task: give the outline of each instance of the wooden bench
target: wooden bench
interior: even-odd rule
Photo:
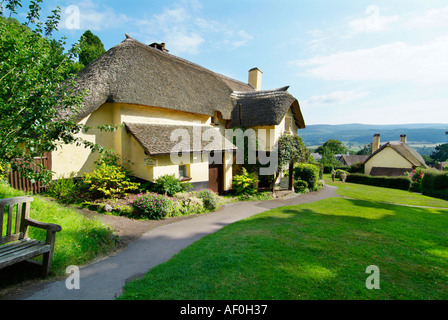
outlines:
[[[4,199],[0,199],[0,269],[7,267],[19,262],[28,260],[38,256],[43,255],[42,268],[42,275],[45,276],[50,272],[53,255],[56,233],[62,230],[61,226],[54,224],[44,223],[33,220],[29,217],[31,201],[35,200],[31,197],[26,196]],[[29,227],[33,227],[43,229],[47,231],[45,242],[28,238],[28,231]]]

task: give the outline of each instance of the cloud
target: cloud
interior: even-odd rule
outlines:
[[[171,6],[164,8],[162,12],[154,15],[147,19],[138,20],[139,32],[136,34],[142,34],[149,41],[154,42],[155,37],[166,43],[171,53],[178,54],[198,54],[206,42],[210,46],[231,50],[245,45],[254,38],[244,30],[237,29],[237,26],[219,22],[202,16],[202,7],[199,1],[195,0],[183,0]],[[150,41],[149,37],[152,37]]]
[[[102,30],[116,28],[132,20],[124,14],[117,14],[114,9],[105,5],[100,5],[99,3],[95,3],[90,0],[85,0],[76,3],[76,5],[72,5],[61,9],[61,22],[59,25],[59,29],[69,29],[67,30],[75,29],[99,31]]]
[[[448,40],[448,36],[442,36],[421,45],[413,45],[403,42],[396,42],[366,49],[362,49],[337,53],[329,55],[294,61],[293,64],[304,70],[306,75],[325,80],[352,81],[372,80],[381,81],[400,81],[423,82],[431,83],[448,81]]]
[[[426,11],[421,15],[414,15],[409,18],[407,22],[408,26],[422,28],[433,27],[448,26],[448,18],[447,20],[448,12],[448,6],[443,8],[431,9]]]
[[[341,91],[336,91],[328,94],[313,96],[308,99],[304,101],[304,105],[309,105],[330,104],[342,104],[358,99],[368,96],[369,92],[342,91]]]
[[[374,5],[366,7],[366,12],[369,16],[367,18],[357,19],[352,20],[348,23],[351,30],[351,34],[378,32],[388,30],[390,23],[397,21],[400,19],[398,15],[390,16],[385,16],[381,15],[380,8]]]

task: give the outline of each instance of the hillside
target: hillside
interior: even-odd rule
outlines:
[[[401,134],[406,134],[408,143],[417,148],[420,153],[426,154],[432,150],[436,145],[447,143],[448,137],[445,133],[448,129],[448,124],[416,124],[384,125],[352,124],[332,125],[318,124],[320,125],[310,125],[305,129],[298,132],[307,147],[312,148],[321,145],[329,139],[335,139],[341,141],[351,149],[356,150],[361,147],[372,142],[373,135],[377,133],[381,134],[381,141],[395,141],[399,140]],[[426,150],[421,150],[424,146]]]

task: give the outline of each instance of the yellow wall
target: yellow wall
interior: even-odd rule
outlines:
[[[122,164],[131,171],[136,177],[147,180],[152,181],[165,174],[174,174],[177,178],[179,174],[179,166],[172,163],[169,155],[152,157],[157,161],[157,166],[148,166],[144,159],[148,157],[138,142],[121,126],[116,132],[103,132],[95,128],[100,125],[117,125],[126,122],[135,123],[179,125],[201,125],[210,126],[211,117],[203,115],[182,112],[168,109],[127,104],[106,103],[93,113],[80,122],[92,128],[86,133],[82,133],[78,136],[93,143],[97,143],[108,149],[114,149],[122,158]],[[53,170],[55,174],[53,178],[67,177],[74,171],[79,177],[84,173],[93,171],[94,163],[98,158],[98,153],[92,154],[90,149],[82,146],[68,145],[62,145],[53,154]],[[192,178],[191,183],[209,181],[208,172],[208,159],[195,158],[191,154],[189,166],[189,173]],[[232,165],[226,162],[224,171],[225,191],[231,188]],[[214,128],[224,133],[225,121],[221,121]],[[228,162],[230,155],[225,155]]]
[[[369,161],[365,163],[365,173],[370,174],[372,168],[375,167],[403,168],[412,168],[412,164],[395,151],[392,147],[387,147],[381,151],[370,159]]]

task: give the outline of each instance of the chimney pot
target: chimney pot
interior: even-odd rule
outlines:
[[[407,143],[407,138],[406,134],[402,134],[401,136],[400,134],[400,141],[403,143]]]

